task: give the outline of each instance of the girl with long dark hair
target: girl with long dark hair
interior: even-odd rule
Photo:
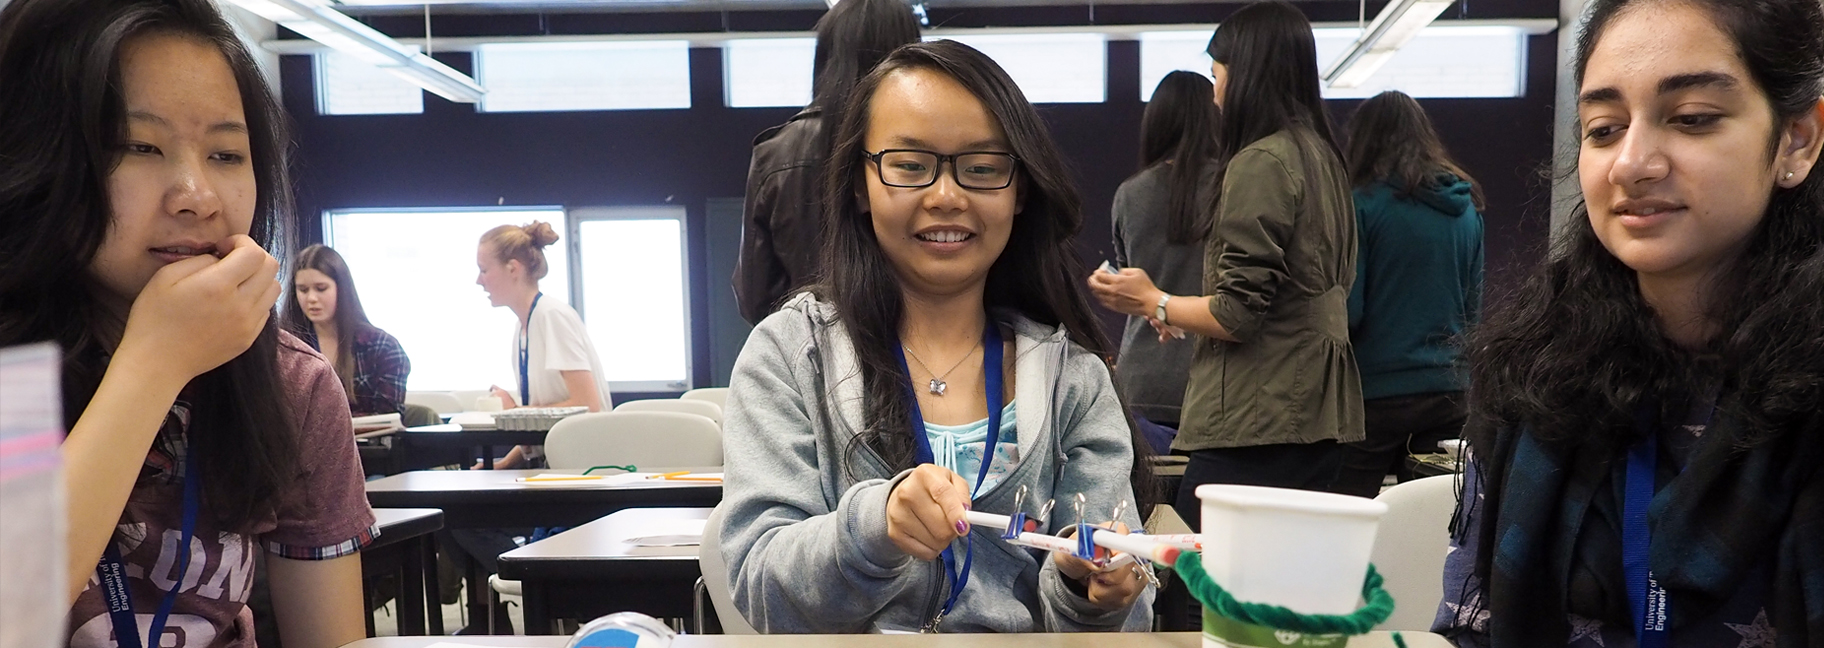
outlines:
[[[1141,123],[1141,171],[1123,182],[1116,193],[1111,214],[1117,266],[1140,268],[1168,292],[1192,293],[1202,289],[1204,244],[1213,220],[1220,165],[1216,161],[1218,117],[1211,81],[1197,73],[1176,70],[1162,78],[1147,105]],[[1162,425],[1177,428],[1192,354],[1192,340],[1176,339],[1161,343],[1145,317],[1129,316],[1123,333],[1116,379],[1137,414]]]
[[[1496,308],[1470,339],[1472,452],[1437,627],[1464,646],[1824,646],[1824,322],[1824,176],[1817,167],[1824,129],[1824,9],[1814,0],[1601,0],[1593,4],[1576,53],[1581,204],[1555,249],[1513,301]]]
[[[727,484],[720,535],[735,605],[762,632],[846,633],[891,630],[986,632],[1147,629],[1152,618],[1143,574],[1124,566],[1105,571],[1065,554],[1042,555],[1001,542],[997,531],[972,529],[963,517],[967,508],[1010,514],[1020,502],[1029,513],[1056,499],[1044,531],[1072,529],[1080,519],[1138,528],[1134,487],[1145,466],[1136,455],[1135,432],[1111,381],[1105,346],[1083,290],[1072,240],[1083,219],[1063,161],[1038,115],[1006,73],[986,55],[953,41],[938,41],[897,49],[857,86],[837,134],[826,180],[828,280],[811,295],[797,296],[757,327],[736,363],[725,418]]]
[[[744,204],[742,246],[733,280],[739,311],[751,323],[756,325],[793,293],[818,279],[820,250],[824,230],[819,186],[831,145],[831,132],[840,123],[851,88],[893,49],[920,40],[919,20],[906,0],[846,0],[834,5],[815,25],[816,41],[813,62],[813,94],[811,103],[785,123],[760,133],[755,139]]]
[[[287,327],[331,360],[347,394],[351,410],[357,416],[403,412],[410,361],[397,339],[371,323],[366,315],[345,260],[333,249],[317,243],[300,251],[294,258],[292,278],[293,295],[283,316]]]
[[[282,640],[294,648],[330,648],[364,637],[359,551],[376,533],[365,496],[345,398],[328,362],[295,337],[280,331],[271,310],[279,295],[278,262],[261,247],[281,247],[289,220],[288,141],[279,107],[233,29],[207,0],[14,0],[0,15],[0,151],[0,323],[0,346],[50,341],[63,349],[62,395],[68,435],[62,447],[67,491],[67,582],[7,585],[44,588],[71,602],[68,643],[72,646],[253,646],[253,622],[246,604],[256,552],[264,552]]]
[[[1206,248],[1203,296],[1179,297],[1158,288],[1143,269],[1091,273],[1088,284],[1105,306],[1132,316],[1151,318],[1163,341],[1167,325],[1198,334],[1175,448],[1191,456],[1174,508],[1197,529],[1201,511],[1194,488],[1205,483],[1230,483],[1318,490],[1329,490],[1341,461],[1341,443],[1363,440],[1360,381],[1347,331],[1347,295],[1355,276],[1355,222],[1347,177],[1321,101],[1313,33],[1303,13],[1285,1],[1273,0],[1245,6],[1223,21],[1209,43],[1216,100],[1223,112],[1217,159],[1223,164],[1220,203]]]
[[[1468,414],[1463,393],[1466,378],[1459,356],[1462,335],[1478,316],[1481,304],[1483,263],[1483,202],[1478,184],[1450,158],[1422,106],[1406,94],[1389,90],[1362,103],[1351,118],[1348,151],[1358,232],[1357,272],[1349,300],[1350,336],[1362,377],[1366,439],[1346,447],[1334,491],[1375,498],[1388,474],[1411,480],[1405,461],[1409,454],[1438,453],[1440,441],[1459,438]]]

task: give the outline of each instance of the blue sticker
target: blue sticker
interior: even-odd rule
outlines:
[[[573,643],[571,648],[636,648],[641,638],[640,634],[628,630],[617,628],[609,628],[593,632]]]

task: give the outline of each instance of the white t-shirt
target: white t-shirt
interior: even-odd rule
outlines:
[[[531,406],[543,406],[571,399],[561,372],[571,370],[589,370],[594,377],[604,412],[613,406],[601,361],[580,317],[572,307],[560,301],[540,298],[532,312],[528,326],[529,336],[527,373]],[[512,342],[510,359],[516,382],[521,380],[519,372],[519,351],[523,330],[517,330]],[[523,393],[516,389],[514,396],[519,397]]]

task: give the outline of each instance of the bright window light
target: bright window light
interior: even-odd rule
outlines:
[[[1397,89],[1417,98],[1500,98],[1524,95],[1527,32],[1523,28],[1506,26],[1452,26],[1445,22],[1429,25],[1359,88],[1322,88],[1325,99],[1353,99],[1370,97],[1383,91]],[[1204,51],[1213,30],[1213,26],[1202,30],[1147,32],[1139,34],[1141,56],[1140,99],[1147,102],[1160,80],[1173,70],[1187,70],[1209,75],[1211,61]],[[1360,33],[1357,28],[1314,28],[1319,70],[1324,68],[1341,55]]]
[[[316,53],[313,58],[318,112],[324,115],[418,114],[423,112],[423,89],[393,74],[353,56],[332,50]]]
[[[1387,90],[1399,90],[1417,98],[1499,98],[1524,96],[1527,33],[1522,28],[1503,26],[1456,26],[1434,23],[1395,53],[1383,67],[1356,88],[1323,88],[1325,99],[1368,98]],[[1353,28],[1321,28],[1314,30],[1319,68],[1323,68],[1342,55],[1361,32]]]
[[[734,39],[724,43],[725,96],[729,107],[796,107],[809,105],[812,97],[815,38],[781,38],[777,39]]]
[[[1212,31],[1170,31],[1166,32],[1143,32],[1138,35],[1140,50],[1140,100],[1148,103],[1157,86],[1170,72],[1181,70],[1196,72],[1209,79],[1212,61],[1205,51]]]
[[[482,209],[337,210],[326,215],[325,241],[345,258],[369,320],[398,339],[413,363],[407,389],[415,391],[480,390],[495,384],[511,390],[516,383],[514,348],[515,317],[509,308],[491,308],[486,294],[476,283],[478,242],[483,233],[501,224],[521,225],[536,220],[549,222],[558,233],[567,232],[565,212],[559,208],[490,208]],[[545,249],[550,271],[540,284],[545,300],[570,302],[567,241],[561,240]]]
[[[616,391],[681,391],[689,387],[689,327],[684,241],[684,209],[680,207],[576,209],[571,216],[577,220],[582,313],[589,332],[603,358],[607,380]]]
[[[1100,103],[1106,100],[1106,36],[1098,33],[1048,33],[1044,34],[982,34],[929,36],[926,40],[952,39],[978,49],[998,63],[1018,85],[1030,103]]]
[[[588,110],[670,109],[689,108],[691,104],[688,51],[689,41],[664,41],[483,44],[475,52],[477,79],[488,91],[480,106],[483,112],[579,111]]]

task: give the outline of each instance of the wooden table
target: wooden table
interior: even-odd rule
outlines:
[[[1201,648],[1201,633],[1182,632],[1178,633],[1123,633],[1116,639],[1103,633],[891,635],[680,635],[671,643],[672,648],[1104,648],[1111,645],[1123,648]],[[424,648],[439,641],[480,646],[523,648],[562,648],[567,637],[499,637],[403,638],[386,637],[353,642],[343,648]],[[1402,637],[1409,648],[1455,648],[1440,635],[1421,632],[1404,632]],[[1347,648],[1393,648],[1392,632],[1376,632],[1351,639]]]
[[[441,610],[437,602],[439,597],[434,532],[443,528],[443,512],[436,509],[400,509],[378,508],[373,511],[381,534],[362,553],[363,583],[369,600],[373,600],[373,588],[381,577],[394,574],[399,580],[396,598],[399,603],[398,628],[401,635],[425,635],[428,627],[430,635],[441,635],[444,631]],[[372,611],[366,617],[368,634],[372,636],[375,631]]]
[[[632,545],[627,539],[659,533],[664,525],[685,521],[707,519],[712,508],[645,508],[624,510],[500,555],[500,577],[522,582],[526,634],[547,634],[554,631],[552,620],[563,618],[585,621],[617,611],[634,611],[658,618],[691,618],[694,586],[699,577],[698,546],[648,547]]]
[[[553,527],[581,525],[624,509],[655,507],[713,507],[721,501],[722,489],[720,482],[667,481],[610,486],[589,482],[558,482],[532,485],[516,479],[543,473],[581,473],[577,470],[502,470],[460,471],[411,471],[365,483],[370,506],[388,508],[441,508],[445,528]],[[488,619],[490,612],[487,577],[478,565],[472,565],[468,575],[467,591],[470,619]],[[720,466],[693,470],[697,472],[720,472]]]
[[[549,431],[469,430],[464,430],[459,424],[447,424],[411,427],[395,435],[395,451],[411,456],[416,449],[453,449],[474,450],[481,457],[484,468],[492,469],[495,454],[494,448],[521,445],[542,445]]]

